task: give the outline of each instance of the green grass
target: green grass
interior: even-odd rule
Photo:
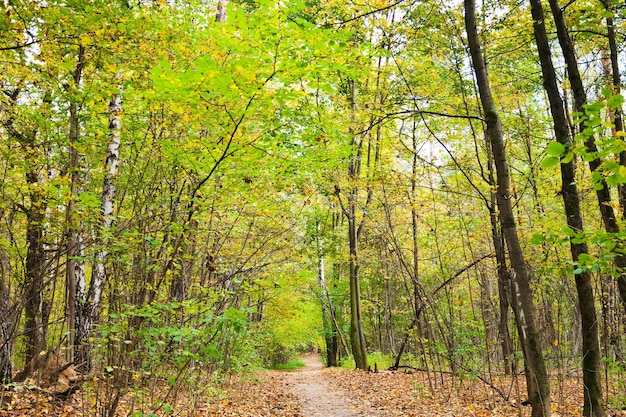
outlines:
[[[393,363],[393,359],[390,355],[386,355],[380,352],[375,352],[368,354],[368,365],[373,369],[376,363],[379,370],[388,369]],[[355,369],[355,363],[352,356],[350,356],[342,361],[341,367],[347,369]]]
[[[290,361],[288,363],[284,364],[279,364],[273,365],[271,369],[278,370],[294,370],[305,366],[304,362],[298,359]]]

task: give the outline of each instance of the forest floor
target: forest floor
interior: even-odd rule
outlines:
[[[198,397],[181,391],[175,404],[151,408],[146,402],[141,412],[137,412],[137,399],[129,393],[119,404],[116,414],[120,416],[269,417],[413,417],[430,416],[519,417],[530,416],[530,407],[518,404],[525,399],[523,375],[516,378],[494,376],[487,382],[468,375],[461,376],[448,373],[425,372],[410,370],[370,372],[323,367],[318,355],[310,354],[302,357],[307,366],[294,371],[269,371],[255,372],[231,378],[220,387],[195,387],[204,394]],[[75,394],[72,398],[61,401],[51,398],[41,390],[5,388],[1,392],[0,416],[101,416],[107,414],[101,406],[95,409],[93,398],[86,394],[90,388]],[[552,417],[582,416],[582,387],[580,378],[563,378],[553,383]],[[612,417],[626,417],[626,410],[609,410],[608,415]],[[154,401],[159,397],[158,392],[149,392]]]
[[[317,355],[302,356],[306,366],[295,371],[273,371],[258,375],[256,379],[239,379],[225,387],[225,395],[222,399],[209,403],[199,415],[242,417],[246,416],[319,417],[329,416],[342,417],[430,417],[434,416],[517,417],[530,416],[530,407],[518,403],[523,402],[525,387],[522,374],[517,378],[506,377],[492,378],[491,382],[482,381],[467,375],[462,378],[457,375],[414,371],[384,371],[367,373],[359,370],[333,369],[324,368]],[[552,417],[582,416],[582,388],[580,378],[567,378],[560,381],[553,392]],[[608,415],[614,417],[626,417],[626,410],[609,410]]]

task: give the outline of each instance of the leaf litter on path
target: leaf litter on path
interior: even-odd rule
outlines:
[[[296,371],[267,371],[235,376],[218,389],[205,389],[205,395],[181,394],[173,407],[175,412],[167,412],[162,408],[150,415],[158,416],[229,417],[422,417],[428,416],[521,417],[530,416],[530,407],[518,405],[524,398],[525,388],[522,374],[515,378],[494,375],[489,381],[507,396],[506,400],[492,388],[469,375],[454,375],[449,373],[388,371],[369,373],[357,370],[335,369],[324,369],[316,355],[303,358],[308,366]],[[89,386],[66,401],[60,401],[42,390],[4,387],[0,416],[94,416],[100,414],[90,406]],[[553,417],[582,416],[582,380],[576,377],[564,378],[552,384]],[[127,416],[136,411],[130,398],[121,403],[116,415]],[[612,409],[606,414],[612,417],[626,417],[626,411]],[[150,393],[157,402],[161,392]]]
[[[313,365],[310,359],[305,357],[306,367],[296,371],[286,372],[266,372],[253,384],[237,382],[231,385],[226,396],[237,401],[229,403],[234,407],[226,411],[213,408],[211,416],[263,417],[268,416],[303,417],[433,417],[471,416],[476,417],[530,417],[531,411],[529,406],[519,405],[525,398],[524,376],[519,374],[516,378],[500,376],[492,378],[491,384],[505,394],[506,400],[491,387],[469,375],[453,375],[449,373],[388,371],[369,373],[360,370],[332,369],[322,369],[321,364]],[[579,417],[582,413],[582,381],[578,378],[566,378],[559,384],[553,383],[552,417]],[[283,401],[293,401],[288,408],[283,404],[278,408],[283,414],[276,413],[266,406],[255,409],[254,403],[263,404],[273,398]],[[626,417],[626,410],[610,410],[608,415],[616,417]]]

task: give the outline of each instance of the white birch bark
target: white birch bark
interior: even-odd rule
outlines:
[[[226,8],[228,4],[228,0],[223,0],[218,3],[217,8],[216,19],[214,19],[218,22],[223,23],[226,21],[227,14],[227,10]]]
[[[97,307],[101,299],[102,289],[105,279],[105,266],[104,262],[108,252],[105,244],[104,232],[110,228],[113,222],[114,201],[116,188],[114,180],[118,173],[119,155],[119,150],[121,139],[122,94],[118,93],[112,99],[109,105],[109,143],[105,166],[108,171],[104,179],[103,189],[101,203],[101,212],[102,218],[100,224],[100,236],[96,239],[98,244],[98,249],[95,255],[95,263],[89,293],[89,298],[93,304]]]
[[[94,256],[94,264],[92,270],[92,276],[88,292],[79,302],[80,308],[77,309],[76,328],[76,338],[75,361],[77,366],[84,371],[89,371],[91,366],[89,339],[94,325],[98,320],[98,314],[106,277],[105,261],[108,254],[106,234],[113,222],[114,201],[116,188],[115,181],[118,171],[121,135],[122,95],[119,91],[112,98],[109,104],[109,141],[105,167],[107,171],[104,180],[101,201],[101,219],[95,242],[97,250]],[[79,287],[76,292],[81,295],[85,295],[85,289]]]

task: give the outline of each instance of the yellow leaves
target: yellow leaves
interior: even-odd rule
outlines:
[[[79,39],[80,39],[80,44],[84,46],[90,45],[92,42],[92,40],[89,34],[82,34]]]

